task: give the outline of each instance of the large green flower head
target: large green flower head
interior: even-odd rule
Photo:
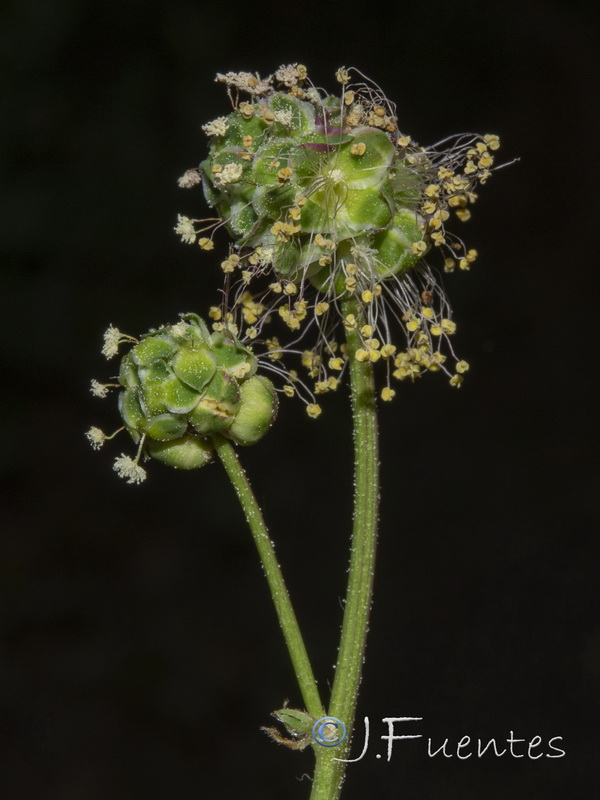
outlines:
[[[115,463],[115,470],[132,482],[140,482],[146,475],[139,463],[141,455],[154,458],[176,468],[191,469],[202,467],[211,460],[213,447],[212,437],[222,435],[241,445],[254,444],[265,435],[276,413],[276,393],[270,381],[257,373],[258,359],[229,332],[209,332],[204,322],[197,315],[185,314],[178,323],[150,331],[138,341],[121,333],[111,326],[106,333],[103,353],[108,357],[115,355],[121,343],[130,342],[134,345],[121,361],[119,383],[119,409],[125,428],[139,447],[136,460],[122,454]],[[87,435],[93,445],[99,447],[108,437],[93,427]],[[104,396],[111,385],[102,385],[94,381],[91,387],[95,394]]]
[[[256,339],[269,346],[262,329],[275,309],[292,333],[312,327],[317,333],[316,342],[303,356],[314,384],[311,393],[324,391],[343,356],[333,341],[343,301],[354,297],[357,314],[342,316],[343,325],[357,328],[364,344],[355,357],[365,360],[391,359],[395,369],[387,371],[398,379],[413,378],[428,370],[444,370],[458,386],[467,365],[458,360],[458,374],[448,369],[440,344],[454,332],[449,306],[424,258],[430,249],[443,253],[444,270],[468,269],[477,255],[446,229],[452,212],[462,222],[470,216],[468,206],[476,200],[475,187],[490,177],[498,136],[467,134],[450,137],[425,150],[398,129],[396,109],[379,88],[357,72],[341,68],[336,75],[342,89],[335,96],[311,85],[302,65],[291,64],[265,79],[245,72],[216,76],[227,86],[233,112],[203,126],[211,141],[207,159],[180,179],[183,188],[201,183],[207,200],[217,216],[202,221],[180,216],[176,230],[185,242],[212,250],[214,233],[223,226],[236,243],[221,267],[227,275],[227,289],[216,327],[233,325],[243,340]],[[405,339],[401,345],[391,340],[390,316],[401,321]],[[394,395],[387,382],[385,400]]]

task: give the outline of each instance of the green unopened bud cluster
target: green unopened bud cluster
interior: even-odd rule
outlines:
[[[115,469],[133,483],[146,477],[138,462],[143,453],[178,469],[192,469],[202,467],[212,459],[213,437],[222,435],[241,445],[252,445],[264,436],[275,417],[277,406],[275,389],[266,377],[257,374],[258,361],[249,348],[245,347],[228,331],[210,333],[202,320],[196,315],[186,314],[179,323],[152,331],[141,338],[122,359],[119,374],[119,408],[125,428],[140,447],[135,461],[126,456],[116,460]],[[111,358],[121,343],[136,341],[112,327],[106,332],[104,354]],[[94,447],[99,448],[109,437],[93,427],[86,435]],[[107,388],[93,380],[92,391],[99,396],[105,396]]]
[[[241,103],[234,112],[206,127],[213,140],[208,157],[200,166],[205,194],[240,246],[259,248],[272,254],[273,269],[281,276],[293,281],[300,272],[321,288],[331,273],[332,244],[339,258],[353,261],[352,250],[368,253],[380,279],[405,272],[419,260],[429,247],[424,218],[417,211],[424,183],[418,169],[406,162],[404,149],[398,144],[397,127],[383,107],[361,116],[351,112],[342,99],[296,88],[294,93],[279,90],[252,102]]]
[[[250,445],[260,440],[268,430],[276,411],[276,394],[268,378],[256,374],[257,360],[248,348],[241,346],[230,333],[217,332],[210,334],[201,319],[194,315],[185,315],[182,323],[160,329],[147,335],[122,359],[119,380],[125,389],[119,396],[119,408],[126,427],[136,441],[145,436],[145,449],[149,455],[172,466],[184,469],[200,468],[210,460],[212,450],[211,437],[219,433],[242,445]]]

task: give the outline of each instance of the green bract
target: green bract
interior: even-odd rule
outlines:
[[[276,395],[270,380],[256,374],[257,360],[250,350],[240,344],[232,334],[220,332],[210,333],[201,319],[195,315],[190,314],[182,316],[182,322],[150,332],[123,357],[118,381],[124,388],[119,397],[119,409],[126,427],[137,443],[144,437],[144,449],[147,454],[174,467],[188,469],[199,468],[211,460],[213,435],[221,434],[242,445],[254,444],[265,435],[276,413]]]
[[[205,195],[239,245],[267,250],[276,273],[292,281],[301,273],[321,288],[331,273],[332,247],[341,255],[346,241],[346,250],[367,253],[381,279],[408,271],[422,256],[430,244],[424,219],[418,211],[424,181],[417,168],[406,159],[396,140],[398,134],[365,124],[352,126],[339,98],[328,96],[324,100],[314,93],[309,101],[284,92],[276,92],[252,102],[248,102],[210,128],[212,142],[208,158],[200,165]],[[383,119],[372,112],[374,124]],[[423,242],[415,251],[412,244]]]

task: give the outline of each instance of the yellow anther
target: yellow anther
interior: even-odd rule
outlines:
[[[474,173],[478,170],[477,169],[473,161],[469,160],[468,160],[465,165],[464,170],[465,175],[469,175]]]
[[[246,102],[242,102],[239,106],[239,110],[244,118],[248,119],[254,115],[254,109],[251,103]]]
[[[459,267],[461,270],[468,271],[470,268],[470,264],[467,258],[461,258],[459,261]]]
[[[251,326],[246,329],[246,336],[250,339],[254,339],[258,336],[258,331],[255,327]]]
[[[381,353],[378,350],[374,349],[370,349],[368,352],[368,358],[370,362],[374,362],[378,361],[381,357]]]
[[[306,410],[309,417],[316,419],[322,412],[321,407],[317,404],[308,404]]]
[[[434,242],[435,246],[440,246],[445,243],[445,240],[444,233],[440,231],[439,232],[435,232],[431,234],[431,238]]]
[[[373,334],[373,329],[371,325],[365,325],[361,327],[360,332],[363,336],[368,337],[369,337]]]
[[[315,383],[315,387],[314,388],[315,394],[323,394],[329,391],[329,387],[327,381],[323,380],[324,381],[319,381]]]
[[[205,237],[201,237],[198,241],[199,246],[205,251],[209,251],[214,248],[214,244],[212,240]]]
[[[463,360],[461,360],[456,363],[455,368],[457,373],[463,374],[468,371],[470,367],[469,363]]]
[[[329,390],[334,391],[338,388],[340,382],[338,378],[333,377],[329,377],[327,380],[327,385],[328,383]]]
[[[348,314],[345,318],[344,324],[346,328],[351,329],[355,328],[356,326],[356,320],[354,315],[352,314]]]
[[[289,295],[296,295],[298,290],[296,285],[292,282],[289,282],[284,285],[283,290],[284,294]]]
[[[281,293],[282,291],[282,287],[280,283],[279,282],[275,282],[268,285],[270,286],[268,287],[272,292],[277,293]]]
[[[498,135],[487,134],[483,137],[484,141],[491,150],[497,150],[500,146],[500,141]]]
[[[411,142],[411,137],[409,136],[401,136],[400,138],[399,136],[397,143],[400,148],[406,148]]]
[[[288,384],[287,384],[283,386],[283,391],[286,396],[290,398],[294,396],[295,395],[295,391],[294,387]]]
[[[424,191],[425,195],[430,198],[439,198],[440,194],[440,187],[435,184],[429,184]]]
[[[357,142],[352,144],[350,150],[352,155],[363,156],[366,151],[366,146],[364,142]]]
[[[433,214],[437,207],[435,203],[430,200],[426,200],[428,201],[424,202],[421,208],[424,214]]]
[[[441,325],[444,332],[449,335],[454,334],[456,330],[456,323],[449,319],[444,318],[441,322]]]
[[[291,219],[295,221],[299,220],[301,218],[301,214],[302,212],[300,208],[296,207],[292,207],[289,211],[288,213],[290,218]]]
[[[447,272],[453,272],[455,268],[456,264],[456,262],[451,258],[446,258],[444,262],[444,271]]]
[[[381,348],[380,352],[383,358],[387,358],[391,357],[395,354],[396,350],[396,346],[391,344],[384,344]]]
[[[410,319],[406,324],[406,329],[410,332],[414,332],[418,330],[421,324],[420,320],[416,319]]]
[[[266,106],[259,106],[259,112],[265,122],[269,124],[273,122],[275,118],[274,114],[272,110]]]
[[[356,264],[351,263],[346,265],[346,273],[350,276],[354,276],[358,273],[358,268]]]
[[[366,349],[360,348],[356,351],[355,356],[356,360],[360,362],[365,362],[369,360],[369,353]]]
[[[329,303],[328,303],[324,301],[317,303],[315,307],[315,313],[318,317],[326,313],[329,308]]]
[[[463,376],[459,374],[456,374],[451,378],[449,382],[451,386],[458,388],[461,386],[464,380]]]
[[[290,167],[285,167],[280,169],[277,175],[279,183],[284,183],[290,180],[293,175],[293,171]]]
[[[355,92],[351,91],[349,91],[344,93],[344,101],[345,105],[352,105],[355,99]]]
[[[366,290],[361,293],[361,298],[364,303],[371,303],[373,299],[373,294],[370,290]]]
[[[332,263],[331,262],[332,260],[330,256],[321,256],[318,262],[320,266],[325,267],[323,266],[327,266]]]
[[[430,327],[430,331],[431,335],[436,336],[441,336],[441,335],[443,331],[441,326],[436,324]]]
[[[382,293],[382,287],[380,284],[376,284],[373,289],[375,296],[379,297]]]
[[[469,209],[460,208],[455,211],[457,217],[460,221],[465,222],[471,218],[471,213]]]
[[[392,388],[388,387],[384,387],[381,392],[381,396],[382,400],[388,402],[392,400],[396,393]]]
[[[411,247],[413,254],[418,255],[416,256],[421,256],[425,253],[427,249],[427,245],[425,241],[421,240],[413,243]]]
[[[242,142],[243,146],[247,148],[252,146],[253,142],[253,136],[249,135],[245,135],[247,136],[244,136]]]
[[[329,359],[328,364],[329,368],[340,372],[343,368],[344,363],[342,358],[338,357]]]
[[[208,316],[212,319],[216,321],[220,320],[222,317],[222,313],[220,309],[218,307],[212,306],[209,311]]]

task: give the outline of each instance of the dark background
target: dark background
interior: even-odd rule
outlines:
[[[427,757],[425,740],[398,744],[391,762],[376,761],[377,741],[362,762],[349,768],[346,799],[588,798],[598,747],[600,640],[597,595],[597,270],[598,89],[600,38],[590,4],[544,1],[524,3],[262,4],[185,1],[4,0],[2,7],[2,94],[1,157],[3,420],[0,459],[5,493],[0,561],[3,623],[0,658],[0,794],[8,800],[35,796],[49,800],[224,797],[307,798],[313,756],[277,748],[258,729],[285,699],[300,702],[256,554],[231,488],[218,464],[184,475],[152,463],[144,486],[127,486],[110,469],[125,440],[94,454],[82,435],[91,424],[116,428],[114,400],[96,400],[89,392],[89,380],[111,374],[98,349],[109,322],[134,334],[215,302],[222,249],[211,256],[180,244],[172,229],[178,213],[202,216],[201,193],[178,190],[175,179],[202,158],[207,144],[199,125],[229,111],[228,101],[212,76],[230,70],[274,71],[280,63],[304,62],[316,84],[335,89],[334,69],[351,63],[375,79],[398,104],[401,128],[424,145],[461,130],[499,133],[503,142],[499,160],[522,159],[485,185],[464,238],[481,256],[473,271],[446,279],[459,328],[455,344],[473,368],[459,393],[437,375],[399,388],[395,402],[381,409],[383,481],[379,569],[358,718],[369,715],[375,739],[385,732],[384,716],[422,716],[416,732],[456,743],[462,736],[530,739],[563,736],[563,759]],[[283,403],[278,423],[260,445],[241,454],[267,516],[324,693],[332,677],[344,590],[351,503],[351,443],[347,396],[327,397],[323,417],[312,423],[294,402]]]

